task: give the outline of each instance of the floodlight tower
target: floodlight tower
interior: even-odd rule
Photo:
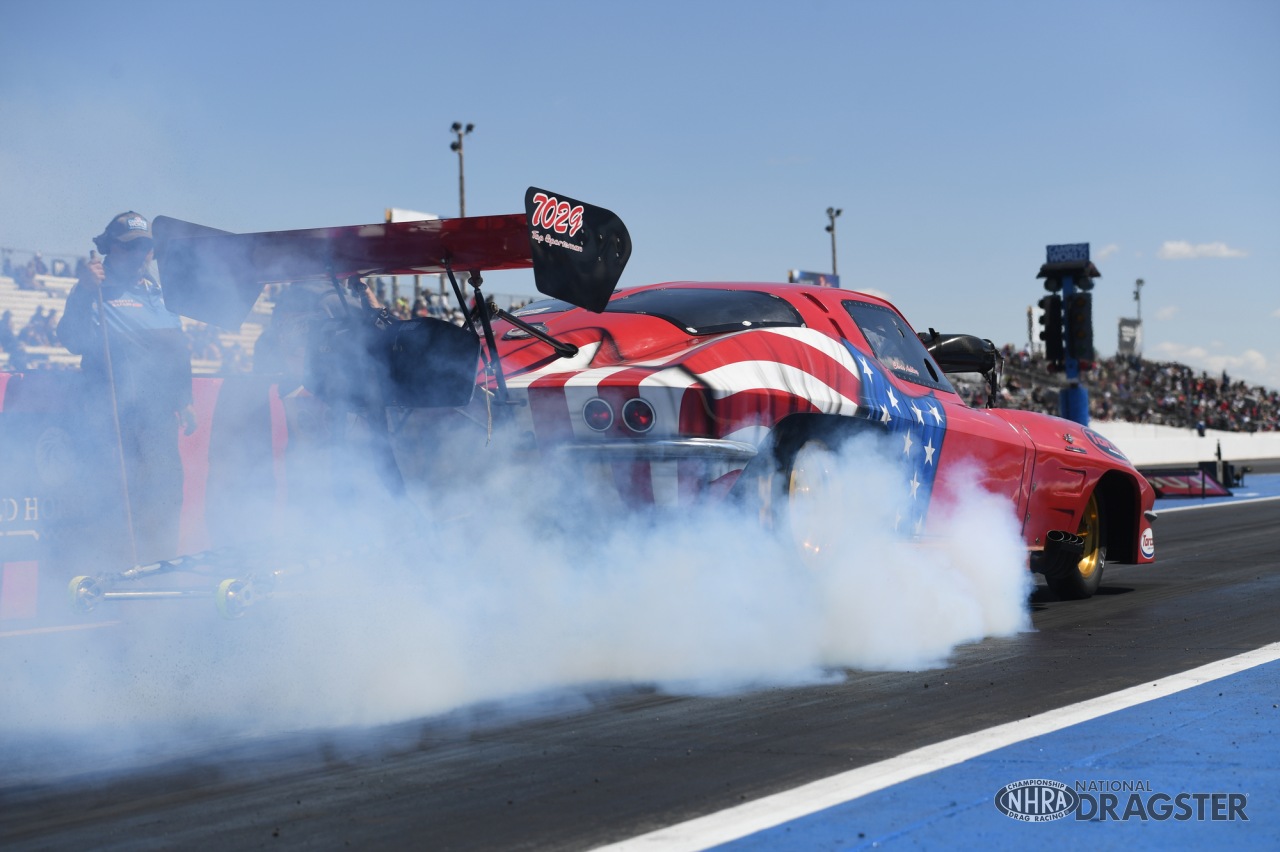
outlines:
[[[832,260],[832,272],[833,276],[838,276],[836,244],[836,231],[835,222],[836,218],[842,214],[842,209],[830,207],[828,207],[826,212],[829,219],[829,223],[825,230],[831,234]]]
[[[459,122],[454,122],[451,127],[452,132],[457,136],[456,140],[450,144],[451,149],[458,154],[459,162],[459,177],[460,217],[465,217],[465,194],[464,171],[464,153],[463,138],[474,130],[474,124],[468,122],[465,126]]]

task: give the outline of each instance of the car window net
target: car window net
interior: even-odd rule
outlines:
[[[901,379],[938,390],[951,391],[954,390],[915,333],[897,313],[886,307],[858,301],[844,301],[843,305],[863,334],[877,359],[888,369]]]

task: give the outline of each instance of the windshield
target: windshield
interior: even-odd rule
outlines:
[[[843,301],[844,306],[871,346],[873,353],[883,365],[901,379],[938,390],[953,391],[952,387],[935,363],[915,333],[895,311],[883,306],[854,301]]]
[[[576,308],[572,303],[557,299],[543,299],[531,302],[520,308],[510,311],[513,316],[520,317],[533,316],[543,314],[564,312]]]
[[[616,298],[607,307],[607,312],[643,314],[663,319],[691,334],[701,335],[766,327],[800,327],[804,324],[800,314],[785,299],[765,292],[735,289],[695,288],[673,288],[648,290]]]

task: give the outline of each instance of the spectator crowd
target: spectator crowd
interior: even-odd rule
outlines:
[[[0,315],[0,351],[8,353],[9,369],[16,371],[28,369],[33,364],[26,351],[32,347],[49,347],[58,345],[56,330],[58,321],[58,311],[54,309],[47,310],[42,306],[37,308],[24,325],[15,332],[13,325],[13,318],[11,310],[4,310]]]
[[[57,335],[58,309],[39,306],[21,328],[16,328],[12,311],[6,309],[0,317],[0,352],[8,354],[7,364],[0,365],[0,369],[15,371],[65,368],[69,364],[53,361],[27,351],[34,347],[61,347]],[[397,319],[431,317],[461,326],[467,322],[466,314],[454,302],[452,296],[415,287],[412,300],[400,295],[394,279],[380,278],[370,279],[379,299]],[[253,368],[252,353],[236,340],[230,340],[216,328],[187,320],[183,325],[194,361],[216,364],[218,374],[250,373]],[[47,262],[40,252],[33,252],[26,263],[14,263],[12,249],[0,249],[3,276],[13,280],[19,290],[36,291],[43,289],[41,276],[73,277],[67,260],[57,259]],[[267,286],[265,297],[270,304],[290,285],[276,284]],[[497,300],[513,310],[523,303],[511,297],[498,295]],[[82,277],[89,259],[79,258],[74,276]]]
[[[51,264],[46,262],[41,252],[35,251],[26,264],[13,264],[13,249],[0,250],[3,256],[0,262],[0,274],[13,279],[19,289],[30,290],[38,288],[36,276],[44,275],[65,276],[69,274],[66,261],[62,259],[54,259]]]
[[[1164,425],[1187,428],[1250,432],[1280,431],[1280,392],[1233,379],[1225,371],[1218,377],[1176,362],[1149,361],[1127,355],[1098,360],[1094,369],[1083,374],[1081,383],[1089,392],[1091,418]],[[1003,405],[1058,414],[1058,391],[1067,384],[1061,373],[1051,372],[1042,357],[1005,346],[1005,378],[1002,395]]]

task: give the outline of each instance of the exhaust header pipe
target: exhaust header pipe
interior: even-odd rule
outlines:
[[[1083,537],[1071,532],[1060,530],[1053,530],[1046,535],[1046,552],[1069,554],[1078,559],[1083,553],[1085,541]]]
[[[1046,534],[1046,543],[1043,551],[1032,554],[1031,570],[1049,576],[1063,576],[1074,570],[1077,562],[1083,555],[1085,542],[1083,537],[1071,532],[1062,530],[1053,530]]]

